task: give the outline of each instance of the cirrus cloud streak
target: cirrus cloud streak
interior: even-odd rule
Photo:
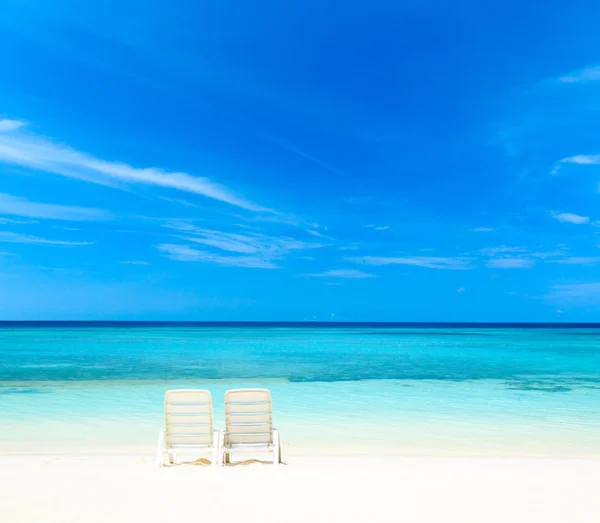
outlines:
[[[363,256],[359,257],[347,257],[346,260],[359,264],[379,266],[384,265],[404,265],[415,266],[434,269],[459,270],[466,270],[471,268],[469,260],[464,258],[442,257],[411,256],[407,257],[380,256]]]
[[[26,123],[15,120],[0,120],[0,162],[48,172],[59,175],[118,188],[125,184],[140,184],[161,187],[199,195],[236,206],[250,211],[273,212],[239,196],[226,187],[206,177],[193,176],[187,173],[169,171],[154,167],[135,167],[122,162],[104,160],[87,153],[78,151],[68,146],[25,130]]]

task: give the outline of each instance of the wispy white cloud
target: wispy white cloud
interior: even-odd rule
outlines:
[[[94,244],[94,242],[78,242],[58,240],[53,240],[34,236],[21,234],[5,231],[0,231],[0,242],[32,244],[62,245],[63,246],[81,246]]]
[[[560,160],[561,163],[570,163],[580,165],[596,165],[600,164],[600,157],[599,153],[594,155],[577,155]]]
[[[380,231],[384,231],[389,229],[391,227],[387,226],[379,226],[372,224],[367,224],[369,225],[365,225],[362,227],[368,228],[372,228],[373,230]]]
[[[573,256],[561,258],[549,260],[548,259],[548,263],[566,264],[575,265],[593,265],[600,262],[600,257]]]
[[[495,231],[494,230],[493,228],[485,227],[478,227],[471,230],[474,232],[479,233],[483,233]]]
[[[493,257],[499,254],[516,253],[524,253],[529,251],[523,247],[513,246],[501,245],[499,246],[490,247],[484,248],[479,250],[479,253]]]
[[[273,236],[255,232],[230,232],[199,227],[189,222],[179,220],[168,223],[163,226],[179,232],[175,238],[186,241],[186,245],[169,243],[160,245],[158,249],[172,259],[183,261],[199,261],[239,267],[266,268],[280,268],[276,261],[281,260],[293,252],[321,248],[324,244],[313,242],[308,242],[285,236]],[[198,244],[227,253],[236,253],[236,255],[229,254],[225,255],[195,248],[191,244]]]
[[[293,251],[321,248],[325,244],[304,241],[285,236],[271,236],[260,233],[248,232],[241,233],[237,232],[228,232],[198,227],[190,223],[181,221],[168,223],[164,226],[182,232],[178,237],[187,241],[212,247],[220,250],[245,254],[259,254],[264,258],[279,258]]]
[[[404,265],[417,266],[435,269],[462,270],[470,269],[469,260],[464,258],[440,257],[428,257],[424,256],[402,257],[374,256],[363,256],[361,257],[346,257],[347,260],[355,263],[367,265]]]
[[[277,212],[273,210],[268,210],[269,214],[255,214],[248,216],[243,216],[235,215],[236,218],[251,223],[274,223],[291,225],[297,227],[301,227],[312,226],[312,224],[306,222],[301,218],[295,215],[288,213]]]
[[[499,255],[511,255],[526,256],[543,259],[558,256],[563,256],[567,251],[564,245],[560,245],[555,249],[551,251],[535,251],[531,249],[519,246],[511,246],[503,245],[499,246],[491,247],[480,249],[478,253],[492,257]]]
[[[191,242],[201,244],[219,249],[224,251],[251,254],[259,252],[259,247],[255,242],[249,241],[246,237],[237,234],[223,233],[219,231],[210,231],[206,230],[205,236],[179,236],[179,238]]]
[[[313,236],[320,238],[326,239],[331,241],[335,241],[335,239],[330,236],[324,234],[315,230],[311,229],[305,229],[305,232]]]
[[[559,173],[562,166],[566,164],[587,165],[600,165],[600,154],[595,154],[591,155],[577,155],[569,157],[564,158],[557,162],[552,169],[551,173],[555,175]]]
[[[530,258],[522,257],[503,257],[501,258],[494,258],[488,261],[487,261],[486,265],[491,268],[500,269],[525,269],[532,268],[535,264],[535,260]]]
[[[462,294],[466,292],[466,289],[463,287],[459,287],[456,292],[459,294]]]
[[[78,221],[89,220],[99,220],[109,218],[110,214],[107,212],[99,209],[34,202],[24,198],[11,195],[10,194],[0,193],[0,214],[20,216],[32,218]]]
[[[25,126],[26,124],[25,122],[18,120],[4,119],[0,119],[0,133],[11,132]]]
[[[562,83],[572,84],[575,83],[587,83],[591,82],[600,81],[600,65],[595,66],[590,66],[567,74],[559,78],[558,81]]]
[[[587,224],[590,222],[590,218],[586,216],[583,216],[571,213],[552,213],[552,216],[557,220],[564,223],[578,224]]]
[[[361,279],[372,278],[377,277],[377,275],[369,273],[364,272],[359,270],[349,269],[338,269],[336,270],[329,270],[321,273],[307,274],[304,276],[315,277],[330,277],[334,278],[355,279]]]
[[[528,255],[533,258],[544,260],[548,261],[554,258],[559,257],[565,256],[568,251],[565,247],[561,246],[556,249],[552,251],[531,251]]]
[[[148,266],[151,264],[145,261],[121,261],[120,264],[129,265]]]
[[[0,125],[6,129],[0,135],[0,162],[48,172],[59,175],[84,180],[89,182],[118,187],[122,184],[140,184],[156,186],[200,195],[251,211],[274,212],[239,196],[229,189],[205,177],[196,177],[184,172],[172,172],[153,167],[141,168],[134,167],[125,163],[103,160],[54,141],[25,130],[25,123],[12,120],[0,120]]]
[[[564,246],[560,246],[552,251],[542,251],[544,250],[535,251],[524,247],[503,245],[499,246],[485,248],[480,250],[479,253],[490,258],[485,264],[487,267],[499,269],[531,268],[535,265],[537,260],[549,260],[558,257],[565,257],[566,252],[568,252]]]
[[[18,219],[6,218],[0,217],[0,224],[34,224],[39,223],[38,221],[34,220],[28,220]]]
[[[466,255],[453,257],[413,256],[400,257],[382,256],[372,256],[346,257],[346,260],[365,265],[411,265],[436,269],[459,270],[466,270],[481,267],[486,267],[494,269],[528,269],[534,267],[538,262],[572,264],[589,265],[596,262],[596,258],[592,257],[568,256],[568,250],[564,245],[560,245],[553,250],[532,250],[524,247],[501,245],[482,249],[477,252],[478,257],[470,257]],[[461,293],[466,291],[462,287],[456,292]]]
[[[265,260],[258,256],[225,256],[193,248],[187,245],[167,244],[161,244],[156,247],[169,258],[173,260],[191,262],[203,262],[229,266],[252,268],[275,269],[280,267],[269,260]]]

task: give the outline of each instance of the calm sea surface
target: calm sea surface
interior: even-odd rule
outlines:
[[[0,324],[0,453],[17,452],[150,453],[162,422],[163,394],[169,388],[208,388],[213,394],[217,429],[222,425],[222,398],[228,387],[267,387],[272,390],[276,420],[289,452],[355,453],[600,456],[600,326],[482,326],[354,324],[350,325],[240,324]]]

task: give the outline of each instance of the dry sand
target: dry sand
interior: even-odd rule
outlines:
[[[449,522],[466,523],[525,522],[600,523],[600,460],[542,459],[382,458],[378,457],[292,458],[288,464],[279,466],[255,464],[244,467],[216,468],[186,465],[157,469],[151,457],[4,456],[0,458],[0,519],[8,523],[23,522],[151,522],[212,521],[222,523],[261,522]]]

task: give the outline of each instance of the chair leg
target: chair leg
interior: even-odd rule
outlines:
[[[223,466],[227,463],[228,463],[229,458],[226,447],[225,446],[225,433],[222,431],[219,435],[220,463],[222,467]]]
[[[157,453],[156,458],[157,466],[161,468],[164,455],[164,431],[160,431],[158,440],[157,449]]]
[[[221,452],[222,447],[221,434],[219,431],[213,431],[213,438],[212,461],[211,465],[216,466],[221,464],[222,453]]]
[[[273,452],[273,464],[277,464],[281,463],[281,449],[278,430],[274,429],[273,432],[273,445],[274,443]]]

